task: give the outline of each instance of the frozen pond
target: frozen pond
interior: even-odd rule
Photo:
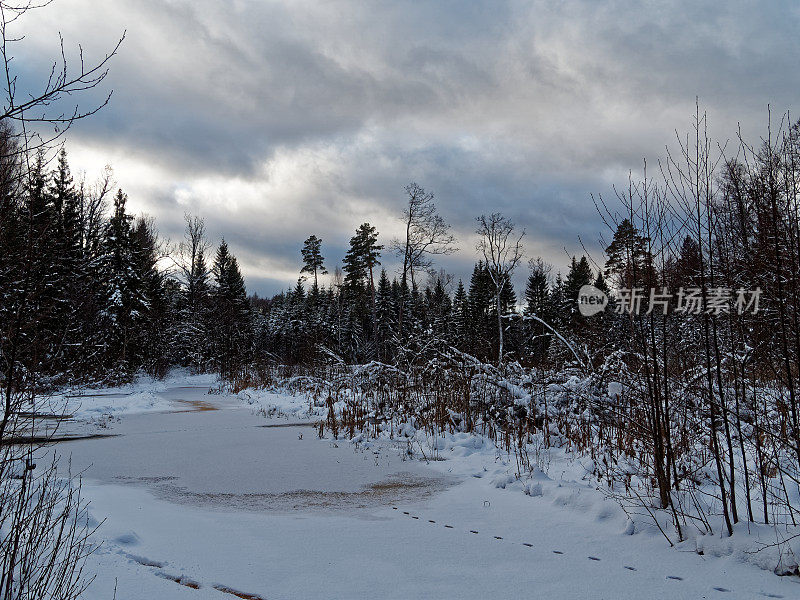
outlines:
[[[104,541],[89,558],[86,571],[97,577],[85,596],[88,600],[160,598],[202,600],[224,599],[373,598],[609,598],[635,600],[646,598],[799,598],[797,578],[781,578],[742,562],[735,556],[699,556],[688,548],[670,549],[657,534],[624,535],[621,524],[607,517],[594,489],[587,483],[549,480],[541,498],[496,486],[493,478],[508,468],[491,448],[428,465],[405,457],[405,442],[362,448],[345,441],[320,440],[309,423],[259,417],[238,398],[207,394],[208,387],[174,386],[123,398],[97,397],[87,408],[112,406],[111,400],[129,401],[150,412],[96,420],[97,430],[113,437],[67,441],[52,446],[65,457],[71,455],[73,473],[83,472],[85,498],[90,501],[91,527],[99,526],[95,539]]]
[[[355,448],[347,441],[320,440],[311,423],[261,418],[231,399],[207,394],[208,387],[174,387],[159,394],[174,405],[174,411],[127,416],[103,431],[111,437],[73,441],[57,445],[60,454],[71,456],[73,473],[81,472],[85,478],[103,483],[143,485],[160,497],[175,502],[223,508],[289,511],[301,509],[347,510],[405,500],[422,499],[456,481],[427,468],[417,460],[405,459],[402,445],[367,450]]]

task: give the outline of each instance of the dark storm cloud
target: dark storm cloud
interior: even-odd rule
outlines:
[[[768,102],[777,113],[794,107],[800,85],[799,11],[794,3],[604,2],[243,2],[124,0],[99,4],[85,0],[59,0],[28,21],[28,40],[18,62],[25,77],[41,69],[55,52],[58,29],[69,42],[82,41],[88,56],[101,54],[124,28],[129,34],[106,83],[115,90],[112,105],[71,131],[69,147],[81,167],[92,169],[112,160],[120,183],[131,193],[131,205],[155,214],[164,232],[177,239],[184,210],[204,215],[215,241],[224,234],[241,260],[252,288],[265,292],[291,285],[298,269],[298,248],[310,232],[323,236],[330,260],[339,260],[356,225],[368,219],[388,238],[396,232],[404,185],[413,179],[436,192],[441,211],[460,234],[462,252],[442,263],[466,276],[474,256],[474,216],[499,209],[527,228],[527,249],[562,265],[570,254],[582,252],[577,238],[594,247],[602,226],[589,195],[626,181],[628,169],[638,170],[643,157],[655,160],[678,131],[690,129],[696,95],[710,116],[713,133],[732,138],[739,122],[750,137],[763,133]]]
[[[106,83],[115,91],[114,103],[92,120],[83,124],[76,136],[87,142],[123,145],[168,164],[196,170],[212,168],[248,173],[276,147],[356,132],[369,123],[379,123],[407,116],[437,115],[474,90],[491,85],[485,74],[458,52],[416,44],[412,36],[421,31],[408,16],[395,23],[358,13],[359,6],[313,13],[313,4],[306,7],[268,3],[234,3],[234,10],[220,10],[215,2],[113,2],[98,6],[62,0],[57,4],[60,11],[83,11],[90,24],[107,33],[106,42],[112,41],[114,31],[128,30],[127,40]],[[381,48],[381,40],[369,30],[376,27],[386,31],[398,46]],[[93,38],[89,47],[97,53],[108,46]],[[349,18],[361,19],[364,31],[358,32]],[[464,36],[477,34],[477,25],[462,31]],[[83,39],[79,27],[69,37]],[[429,27],[429,35],[442,33]],[[53,30],[62,23],[50,23]]]

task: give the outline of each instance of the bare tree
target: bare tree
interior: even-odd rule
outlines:
[[[184,238],[179,244],[178,249],[179,257],[177,261],[178,270],[187,290],[187,297],[189,308],[194,309],[197,302],[198,286],[203,286],[208,275],[205,263],[205,258],[211,245],[205,237],[205,224],[203,218],[187,214],[183,216],[186,223]]]
[[[511,284],[511,276],[513,272],[523,255],[521,241],[525,233],[524,229],[517,236],[514,222],[498,213],[494,213],[488,216],[484,215],[477,218],[478,226],[476,232],[481,236],[476,248],[482,253],[495,289],[495,297],[499,338],[498,357],[498,364],[502,364],[504,344],[501,304],[501,297],[507,286]]]
[[[6,321],[1,324],[0,372],[2,411],[0,422],[0,597],[11,599],[61,598],[67,600],[80,597],[88,583],[83,573],[84,560],[91,550],[86,505],[80,498],[80,486],[58,471],[56,457],[49,465],[37,470],[36,460],[42,445],[52,438],[53,430],[42,434],[37,425],[37,405],[42,395],[41,364],[34,359],[41,318],[37,310],[37,292],[42,286],[41,275],[33,265],[41,234],[32,225],[35,215],[28,209],[26,229],[20,233],[20,259],[3,274],[13,290]],[[3,146],[3,176],[12,175],[20,181],[30,180],[32,152],[42,153],[76,121],[94,114],[108,103],[111,95],[86,109],[72,102],[75,97],[100,85],[107,75],[109,61],[117,53],[125,34],[98,63],[87,64],[79,46],[78,68],[68,65],[62,37],[60,56],[38,83],[26,82],[19,87],[32,91],[24,98],[19,97],[12,47],[24,38],[11,32],[27,12],[50,5],[50,0],[0,0],[0,57],[5,81],[4,100],[0,112],[0,128],[13,138],[13,143]],[[105,192],[101,188],[96,195],[86,194],[81,198],[81,218],[84,232],[99,222]]]
[[[125,31],[112,49],[96,62],[86,64],[82,46],[78,47],[78,68],[73,68],[67,58],[63,39],[59,33],[60,57],[51,63],[49,74],[43,78],[38,86],[28,85],[23,86],[31,91],[23,99],[17,95],[18,77],[13,68],[13,46],[25,38],[12,32],[14,26],[30,11],[48,6],[53,0],[0,0],[0,52],[5,83],[5,100],[0,112],[0,122],[13,122],[18,126],[18,134],[25,138],[25,143],[21,145],[20,151],[25,152],[33,148],[45,147],[63,135],[75,121],[91,116],[107,105],[112,95],[111,90],[102,101],[85,108],[78,104],[67,103],[68,99],[99,86],[106,78],[110,61],[117,53],[125,38]],[[43,138],[40,132],[29,131],[28,126],[34,124],[45,124],[51,126],[53,133]],[[36,138],[37,142],[31,143],[31,138]]]
[[[79,205],[81,229],[81,245],[86,248],[93,257],[99,253],[100,234],[108,198],[111,196],[115,183],[111,166],[107,165],[99,178],[94,184],[87,186],[83,179],[79,184]]]
[[[405,187],[408,198],[408,204],[403,212],[402,218],[405,225],[405,240],[395,239],[390,246],[403,260],[401,282],[403,289],[407,287],[409,277],[413,288],[415,281],[415,271],[423,270],[430,271],[433,263],[432,257],[438,255],[448,255],[456,251],[456,238],[450,231],[450,227],[437,212],[434,203],[434,193],[426,192],[424,188],[413,182]],[[399,330],[402,335],[405,298],[401,298],[399,314]]]

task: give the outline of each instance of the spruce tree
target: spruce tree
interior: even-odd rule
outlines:
[[[153,221],[140,217],[135,222],[131,231],[131,237],[133,281],[137,287],[134,299],[138,299],[138,305],[133,306],[134,313],[133,322],[137,324],[135,334],[132,338],[133,352],[132,358],[137,366],[142,366],[153,376],[163,376],[172,362],[171,350],[175,345],[175,319],[172,310],[176,299],[177,289],[166,285],[166,277],[158,267],[159,253],[159,244]]]
[[[534,314],[541,318],[545,318],[544,313],[549,293],[549,286],[548,277],[549,267],[540,259],[530,262],[530,273],[526,283],[525,298],[526,303],[524,312],[528,314]]]
[[[470,331],[470,310],[469,299],[462,280],[459,280],[453,299],[453,318],[454,324],[451,342],[457,347],[463,351],[470,351],[467,341]]]
[[[102,274],[104,284],[105,306],[105,314],[107,319],[105,347],[107,359],[111,365],[118,368],[120,375],[130,372],[129,344],[134,330],[134,319],[140,315],[145,303],[143,284],[137,280],[137,274],[133,265],[133,246],[131,236],[132,216],[126,213],[127,197],[120,188],[114,199],[114,211],[106,226],[106,231],[103,243]]]
[[[546,313],[550,318],[549,324],[557,330],[569,322],[569,308],[565,299],[565,286],[561,273],[557,274],[547,301]]]
[[[67,159],[66,151],[62,148],[58,156],[57,166],[50,178],[48,193],[52,208],[52,215],[55,221],[52,233],[52,245],[47,251],[53,254],[54,260],[52,277],[54,286],[57,286],[59,299],[57,303],[54,318],[58,323],[58,330],[62,332],[65,347],[73,350],[64,357],[65,366],[73,364],[79,357],[87,328],[83,320],[87,315],[83,309],[86,303],[87,293],[81,244],[81,229],[78,194],[74,186]]]
[[[549,324],[553,316],[550,308],[549,267],[540,258],[530,261],[530,273],[526,284],[524,313],[538,318]],[[550,331],[541,322],[532,319],[528,321],[525,330],[526,339],[524,344],[530,354],[531,361],[536,364],[540,362],[546,357],[551,341]]]
[[[63,347],[57,340],[63,339],[61,330],[65,325],[61,308],[60,293],[60,266],[56,245],[58,238],[58,223],[59,217],[54,209],[48,187],[50,176],[46,173],[44,153],[40,150],[28,175],[27,190],[24,208],[26,222],[24,259],[29,266],[27,279],[27,304],[34,317],[29,320],[29,331],[25,334],[32,342],[28,347],[49,369],[58,358],[57,354]]]
[[[593,275],[588,260],[583,255],[579,261],[573,256],[571,263],[564,285],[564,301],[566,304],[566,315],[569,321],[569,325],[574,328],[584,320],[579,312],[577,302],[580,288],[593,283]]]
[[[495,305],[494,296],[494,285],[484,263],[480,260],[474,267],[470,283],[469,294],[470,316],[470,349],[478,357],[484,359],[490,357],[489,346],[495,342],[493,332],[491,315],[493,314]]]
[[[244,281],[239,268],[237,259],[229,252],[228,246],[223,238],[218,248],[212,270],[215,284],[212,293],[212,309],[208,312],[212,321],[208,329],[212,332],[212,345],[221,375],[226,378],[233,378],[242,360],[247,355],[250,329],[249,308]]]
[[[386,362],[391,359],[391,341],[395,330],[397,309],[391,283],[390,282],[385,269],[381,269],[376,295],[377,342],[378,348],[378,356],[379,360]]]

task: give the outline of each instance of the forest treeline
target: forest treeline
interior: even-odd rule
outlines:
[[[429,355],[419,351],[432,343],[452,345],[483,360],[496,360],[499,349],[498,313],[503,319],[505,358],[535,365],[546,358],[551,339],[536,323],[508,317],[534,312],[557,327],[597,329],[602,317],[584,324],[574,305],[579,287],[592,282],[606,290],[602,274],[594,276],[585,256],[572,262],[565,277],[550,281],[549,267],[540,260],[533,261],[521,313],[507,263],[522,256],[492,259],[491,252],[477,262],[467,284],[434,269],[433,256],[455,251],[455,240],[433,204],[433,195],[414,183],[407,187],[408,203],[403,219],[409,222],[409,236],[385,249],[374,226],[363,222],[350,240],[350,247],[327,285],[320,284],[320,276],[328,273],[322,240],[311,234],[298,254],[298,285],[271,298],[248,297],[238,264],[224,240],[212,248],[202,219],[187,215],[184,239],[172,247],[159,239],[154,220],[128,212],[126,193],[114,188],[108,171],[94,185],[74,181],[64,148],[48,164],[42,152],[33,157],[28,171],[22,155],[13,149],[14,135],[7,130],[3,139],[8,159],[3,163],[0,248],[0,289],[4,290],[0,319],[4,333],[2,351],[23,370],[46,382],[126,379],[140,370],[160,376],[171,366],[187,366],[197,370],[216,370],[232,378],[240,368],[262,360],[298,365],[335,359],[348,363],[426,360]],[[514,236],[513,224],[498,214],[485,218],[486,235]],[[382,254],[391,252],[404,261],[403,271],[392,277],[381,266]]]
[[[73,181],[64,149],[51,161],[18,151],[12,131],[2,130],[0,185],[0,322],[4,385],[28,389],[69,382],[126,379],[141,370],[160,376],[174,365],[216,371],[237,386],[263,384],[269,369],[324,375],[351,365],[383,365],[394,375],[349,410],[351,429],[391,418],[391,410],[411,410],[418,425],[465,430],[488,426],[508,447],[524,453],[533,436],[557,431],[563,444],[593,456],[597,477],[630,492],[634,472],[682,537],[687,527],[712,529],[706,513],[718,511],[729,534],[738,520],[796,523],[800,477],[800,420],[798,374],[800,351],[800,125],[785,123],[754,146],[741,139],[731,155],[707,139],[705,117],[697,113],[692,133],[659,163],[655,178],[647,169],[618,189],[612,203],[599,196],[594,201],[609,237],[601,262],[577,255],[561,274],[536,257],[529,259],[526,289],[514,290],[513,275],[525,267],[522,229],[497,212],[476,218],[477,260],[469,281],[455,281],[436,266],[436,258],[456,251],[457,240],[435,206],[433,194],[417,184],[407,185],[402,239],[384,240],[370,223],[358,225],[340,265],[325,256],[324,241],[312,233],[298,250],[298,285],[270,298],[248,297],[237,261],[224,241],[212,248],[201,218],[187,215],[184,239],[172,247],[159,240],[153,220],[129,214],[123,190],[113,190],[108,172],[94,185]],[[584,317],[578,308],[579,289],[590,284],[612,298],[607,311]],[[576,375],[586,385],[554,402],[549,384],[565,385]],[[641,290],[640,311],[620,310],[626,291]],[[391,254],[402,267],[389,274],[380,263]],[[758,305],[740,303],[758,290]],[[689,295],[700,310],[684,310]]]

